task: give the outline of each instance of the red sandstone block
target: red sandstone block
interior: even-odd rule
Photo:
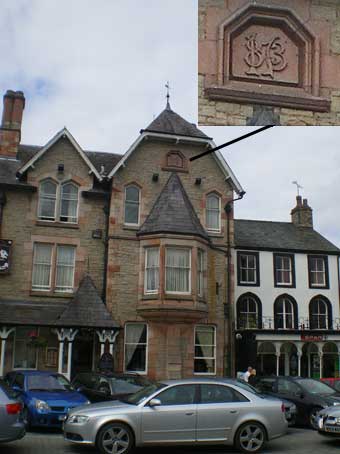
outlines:
[[[198,72],[201,74],[216,74],[217,70],[217,46],[216,41],[208,40],[203,41],[198,41]]]

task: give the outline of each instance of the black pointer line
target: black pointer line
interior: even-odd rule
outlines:
[[[191,159],[188,160],[193,161],[202,157],[208,154],[228,146],[254,135],[274,126],[275,125],[268,125],[251,132],[232,140],[214,148],[206,151],[190,158]]]

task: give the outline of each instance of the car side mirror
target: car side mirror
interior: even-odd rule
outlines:
[[[150,407],[154,407],[162,405],[161,404],[161,403],[160,399],[154,398],[155,399],[151,399],[148,404]]]
[[[82,386],[78,386],[76,389],[77,392],[83,392],[85,388],[85,387],[81,385]]]
[[[18,393],[21,393],[23,391],[19,386],[15,385],[14,386],[13,384],[12,389]]]

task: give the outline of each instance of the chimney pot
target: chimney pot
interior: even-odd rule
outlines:
[[[302,205],[302,197],[299,195],[297,195],[296,198],[296,202],[298,207],[301,207]]]
[[[291,214],[291,222],[298,227],[308,227],[313,228],[313,218],[312,209],[308,205],[307,199],[303,199],[303,202],[301,196],[296,196],[296,203],[297,201],[296,207],[292,209]]]

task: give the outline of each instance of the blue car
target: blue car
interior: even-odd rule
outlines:
[[[75,390],[67,379],[62,375],[54,372],[50,372],[31,370],[18,370],[9,373],[5,376],[5,380],[13,390],[17,391],[24,405],[23,414],[27,427],[33,426],[48,427],[61,427],[63,421],[68,411],[74,407],[90,403],[88,399],[80,393]]]

